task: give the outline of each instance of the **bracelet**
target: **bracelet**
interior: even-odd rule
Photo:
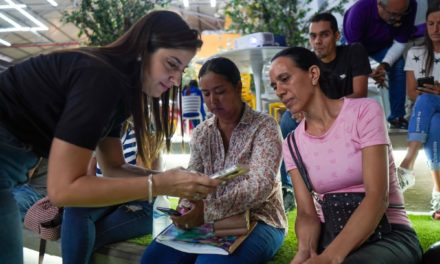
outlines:
[[[153,189],[152,184],[153,186],[152,178],[153,174],[149,174],[147,178],[148,186],[148,202],[151,204],[153,200],[153,196],[152,193]]]

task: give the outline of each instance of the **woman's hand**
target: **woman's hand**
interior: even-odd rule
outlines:
[[[207,194],[214,192],[221,181],[212,179],[210,179],[207,175],[196,172],[192,172],[181,168],[176,168],[154,175],[153,176],[153,195],[167,195],[185,198],[192,200],[199,200],[205,198]]]
[[[172,216],[171,218],[176,227],[183,229],[186,229],[199,226],[203,224],[204,224],[204,204],[202,200],[197,200],[199,201],[190,201],[192,205],[190,210],[186,213],[181,216]]]
[[[343,263],[331,257],[326,255],[327,254],[319,254],[321,255],[317,255],[310,257],[306,262],[305,260],[304,264],[336,264]]]
[[[296,254],[295,256],[290,263],[291,264],[300,264],[304,263],[309,259],[314,256],[316,256],[316,254],[314,251],[310,250],[299,250]]]
[[[417,89],[419,92],[420,93],[428,93],[438,95],[440,95],[440,83],[436,81],[434,85],[428,84],[424,84],[424,87],[417,87]]]

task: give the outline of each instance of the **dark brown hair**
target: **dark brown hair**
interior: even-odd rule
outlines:
[[[339,82],[339,77],[332,72],[324,69],[320,60],[315,53],[303,47],[290,47],[285,49],[278,52],[271,60],[271,62],[280,57],[285,57],[290,59],[294,64],[294,65],[306,73],[309,70],[311,66],[315,66],[319,67],[320,71],[319,82],[319,86],[321,90],[326,96],[330,98],[327,91],[334,90],[338,88]]]
[[[204,63],[199,72],[198,76],[199,80],[206,74],[210,72],[214,72],[216,74],[223,76],[224,78],[235,86],[241,81],[240,73],[238,67],[230,59],[223,57],[216,57],[211,59]]]
[[[160,48],[173,49],[177,49],[196,50],[202,46],[202,41],[198,31],[191,29],[181,16],[174,12],[163,10],[149,12],[138,21],[123,35],[113,42],[105,46],[91,49],[82,49],[86,53],[90,53],[99,57],[101,54],[110,57],[124,58],[124,60],[131,60],[135,63],[140,60],[141,66],[140,68],[139,79],[136,83],[135,91],[132,95],[130,108],[133,120],[138,149],[138,153],[146,166],[150,165],[162,149],[165,140],[167,150],[170,150],[170,140],[175,129],[173,119],[176,117],[174,113],[176,97],[182,87],[175,87],[162,94],[160,98],[149,98],[142,90],[142,85],[145,71],[150,65],[151,54]]]
[[[427,54],[425,62],[425,76],[428,76],[433,74],[431,73],[434,61],[434,50],[433,43],[427,31],[427,29],[424,37],[424,41],[423,45],[427,46],[426,47],[426,54]],[[440,1],[433,1],[433,2],[429,4],[426,14],[426,22],[427,20],[429,15],[432,13],[440,11]]]

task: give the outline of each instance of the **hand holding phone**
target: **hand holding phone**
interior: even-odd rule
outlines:
[[[248,166],[238,164],[220,171],[210,176],[213,179],[218,179],[222,181],[227,181],[231,180],[236,177],[243,174],[247,173],[249,170]]]
[[[174,209],[170,208],[162,207],[157,207],[158,210],[171,216],[181,216],[182,214],[178,211]]]
[[[423,85],[426,84],[433,85],[435,84],[434,79],[434,77],[432,76],[427,77],[417,78],[417,89],[423,88],[427,88]]]

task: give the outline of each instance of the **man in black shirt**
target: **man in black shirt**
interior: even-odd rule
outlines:
[[[327,86],[331,88],[325,91],[328,97],[334,99],[338,99],[342,97],[366,97],[368,90],[368,74],[372,73],[367,53],[363,46],[357,43],[349,45],[343,45],[337,46],[337,42],[340,37],[340,33],[338,29],[336,18],[331,13],[318,13],[310,19],[309,34],[309,42],[314,52],[320,59],[322,63],[323,69],[338,77],[334,78],[337,83]],[[285,111],[281,118],[280,125],[284,139],[294,129],[302,118],[302,113],[297,113],[293,115],[288,111]],[[281,177],[283,186],[291,187],[291,181],[285,170],[283,161],[281,168]]]
[[[339,81],[335,87],[338,88],[327,91],[327,96],[333,99],[337,99],[343,97],[366,97],[368,89],[368,76],[371,72],[368,56],[366,51],[362,45],[358,43],[338,46],[336,44],[340,37],[340,33],[337,27],[337,23],[335,17],[329,13],[321,13],[312,17],[309,29],[309,42],[315,53],[321,60],[324,69],[338,76]]]

